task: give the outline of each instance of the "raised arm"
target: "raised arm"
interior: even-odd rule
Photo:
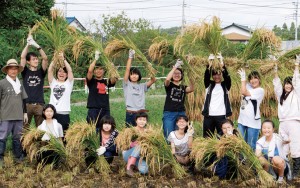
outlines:
[[[207,65],[206,68],[204,75],[204,82],[205,88],[208,88],[210,84],[211,80],[210,82],[210,72],[209,65]]]
[[[47,70],[48,64],[48,58],[43,49],[42,48],[38,48],[40,54],[42,58],[42,68],[45,72]]]
[[[168,74],[165,81],[165,86],[169,86],[174,73],[176,69],[180,67],[183,63],[183,61],[182,61],[179,59],[178,59],[175,64],[171,70]]]
[[[225,66],[223,66],[223,71],[222,72],[225,84],[227,90],[229,91],[231,87],[231,78]]]
[[[71,66],[70,65],[65,58],[64,63],[64,64],[68,72],[68,79],[70,82],[73,81],[74,78]]]
[[[48,80],[49,84],[51,84],[53,80],[54,76],[54,72],[53,74],[54,70],[54,62],[52,61],[49,66],[48,71]]]
[[[246,74],[244,69],[241,69],[237,72],[240,74],[241,80],[241,94],[245,96],[251,96],[250,92],[247,90],[246,85]]]
[[[156,82],[156,78],[154,77],[155,76],[151,77],[149,81],[146,83],[147,87],[147,88],[151,87],[152,84]]]
[[[133,57],[134,59],[135,51],[133,50],[129,50],[129,56],[127,61],[126,68],[124,75],[124,82],[127,82],[129,78],[131,65],[132,63]]]
[[[300,98],[300,79],[299,75],[300,77],[299,72],[299,64],[298,60],[295,64],[295,68],[292,81],[293,86],[295,90],[295,91]]]
[[[282,95],[283,90],[281,82],[277,72],[277,64],[274,68],[274,77],[273,81],[274,91],[278,101],[280,100],[280,96]]]
[[[21,54],[21,58],[20,65],[23,67],[27,66],[26,65],[26,61],[27,63],[26,58],[26,56],[28,52],[29,46],[29,44],[27,43],[23,50]]]
[[[190,93],[194,91],[194,80],[190,80],[190,84],[187,88],[186,86],[186,91],[185,89],[186,93]]]
[[[89,66],[87,74],[86,78],[87,76],[87,80],[91,80],[93,76],[93,73],[96,62],[96,59],[94,60],[93,61]]]

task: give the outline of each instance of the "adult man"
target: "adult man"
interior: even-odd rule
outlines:
[[[99,59],[100,53],[101,52],[97,51],[95,53],[95,60],[90,64],[87,75],[86,79],[88,88],[89,88],[89,92],[87,106],[88,109],[87,120],[88,123],[96,123],[96,129],[98,132],[99,128],[99,123],[102,117],[106,115],[110,115],[109,98],[109,87],[113,87],[115,84],[117,80],[117,78],[113,78],[105,79],[104,78],[105,71],[102,65],[98,63],[96,64],[97,60]]]
[[[23,85],[28,96],[26,102],[28,118],[28,124],[25,126],[28,127],[31,122],[33,116],[34,118],[36,127],[40,125],[43,121],[42,112],[44,103],[44,96],[43,92],[44,80],[47,72],[48,60],[46,55],[42,48],[35,42],[31,35],[27,39],[27,43],[21,54],[21,60],[20,65],[25,69],[22,71]],[[39,63],[38,57],[36,53],[32,52],[28,52],[29,46],[36,47],[42,57],[42,65],[40,68],[38,67]],[[27,61],[28,66],[29,67],[25,66]]]
[[[28,121],[26,110],[25,100],[27,97],[27,95],[17,76],[23,69],[23,67],[19,65],[15,59],[11,59],[7,61],[7,65],[3,67],[1,71],[8,75],[4,79],[0,80],[0,166],[2,169],[3,161],[6,145],[7,136],[12,132],[13,149],[13,153],[15,157],[16,161],[20,161],[23,159],[22,148],[20,139],[23,126],[23,119],[25,123]]]

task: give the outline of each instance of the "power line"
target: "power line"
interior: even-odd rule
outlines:
[[[102,3],[104,2],[100,3],[93,3],[89,2],[87,3],[88,2],[82,3],[68,3],[66,4],[75,5],[96,5],[100,4],[98,5],[114,4],[125,4],[138,3],[143,2],[156,1],[154,0],[140,0],[136,1],[131,1],[123,2],[125,1],[117,2],[112,2]],[[61,2],[59,3],[54,3],[57,4],[63,4],[63,5],[67,3]]]
[[[151,9],[156,9],[168,7],[173,7],[182,6],[180,5],[176,4],[178,5],[167,5],[163,6],[149,7],[143,7],[131,8],[115,9],[93,9],[95,10],[87,9],[79,9],[67,10],[70,11],[110,11],[125,10],[136,10]]]
[[[283,7],[278,7],[271,5],[259,5],[247,4],[241,3],[229,2],[214,0],[209,0],[211,1],[221,3],[227,4],[240,5],[245,6],[256,7],[271,8],[287,9],[293,9],[295,8]],[[291,4],[289,3],[282,3],[285,4]],[[283,4],[278,4],[281,5]]]

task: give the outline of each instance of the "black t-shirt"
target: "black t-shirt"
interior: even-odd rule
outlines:
[[[87,85],[89,89],[89,93],[88,97],[87,108],[94,108],[98,109],[102,108],[105,110],[109,110],[109,87],[112,87],[116,85],[111,83],[109,79],[104,79],[98,80],[93,77],[91,80],[88,80],[87,78]]]
[[[178,112],[185,111],[184,103],[186,91],[185,91],[187,86],[181,85],[178,86],[176,85],[172,82],[170,82],[169,86],[165,86],[166,94],[166,98],[164,107],[164,111]]]
[[[25,65],[24,69],[21,74],[23,79],[23,84],[28,97],[26,100],[27,103],[44,103],[44,92],[43,88],[44,84],[44,79],[46,75],[46,71],[44,71],[42,67],[40,68],[36,71],[32,71],[26,66]]]

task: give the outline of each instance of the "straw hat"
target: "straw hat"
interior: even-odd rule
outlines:
[[[23,67],[20,65],[18,63],[15,59],[9,59],[6,64],[6,66],[5,66],[1,69],[2,71],[3,72],[7,74],[7,69],[10,67],[18,67],[18,73],[22,72],[24,68],[25,67]]]

